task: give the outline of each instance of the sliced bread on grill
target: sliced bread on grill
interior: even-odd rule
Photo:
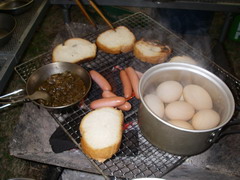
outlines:
[[[72,38],[65,41],[64,44],[60,44],[56,46],[53,50],[52,58],[53,62],[65,62],[76,63],[80,61],[94,58],[96,55],[97,48],[95,43],[91,43],[91,42],[85,39],[79,38]]]
[[[111,107],[106,107],[94,110],[87,114],[82,120],[80,124],[80,132],[82,136],[81,139],[81,146],[82,150],[87,156],[100,162],[103,162],[108,159],[112,157],[118,150],[120,146],[122,137],[123,129],[123,123],[124,119],[122,111],[116,109]]]
[[[96,43],[98,47],[98,48],[107,53],[114,54],[125,53],[133,50],[133,47],[136,40],[135,36],[127,27],[123,26],[118,26],[117,28],[108,30],[102,33],[97,37]]]
[[[167,59],[171,52],[171,50],[168,46],[162,45],[158,43],[153,41],[149,41],[141,39],[142,40],[137,41],[134,46],[134,53],[135,57],[144,62],[146,62],[154,64],[161,63],[167,60]]]

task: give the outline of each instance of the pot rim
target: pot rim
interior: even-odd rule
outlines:
[[[138,89],[140,93],[140,98],[141,102],[148,111],[152,115],[159,121],[160,121],[166,125],[178,130],[183,131],[197,133],[202,133],[214,131],[220,129],[230,121],[232,116],[233,116],[235,108],[235,101],[233,96],[232,93],[229,88],[221,79],[211,72],[201,67],[195,65],[183,63],[173,62],[169,63],[164,63],[156,65],[150,68],[146,71],[144,73],[141,79],[140,80]],[[230,99],[229,102],[231,102],[231,111],[229,114],[228,119],[224,122],[219,124],[217,127],[209,129],[203,130],[194,130],[186,129],[179,127],[175,126],[156,115],[154,112],[152,112],[145,102],[143,97],[142,90],[141,91],[146,76],[154,75],[157,71],[158,69],[162,68],[166,70],[170,69],[173,70],[179,70],[183,71],[182,69],[183,67],[188,68],[188,71],[192,72],[196,72],[201,75],[204,77],[209,76],[211,77],[211,80],[217,80],[218,84],[220,83],[222,87],[223,86],[224,86],[224,90],[228,93]]]

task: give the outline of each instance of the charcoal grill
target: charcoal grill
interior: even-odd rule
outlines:
[[[89,159],[92,163],[105,178],[114,177],[117,179],[123,178],[130,179],[144,177],[161,177],[185,161],[189,157],[174,155],[160,150],[152,145],[144,138],[139,129],[137,122],[137,116],[139,101],[134,98],[130,100],[133,109],[124,113],[125,117],[125,121],[123,138],[119,152],[110,159],[102,163]],[[188,55],[194,58],[205,68],[219,76],[230,88],[235,98],[236,106],[239,107],[240,99],[240,84],[239,80],[217,65],[212,61],[198,52],[184,41],[167,29],[143,13],[136,13],[132,15],[113,23],[114,27],[121,25],[127,26],[135,34],[137,39],[143,38],[152,39],[157,39],[163,43],[168,45],[173,48],[173,52],[172,56],[179,55]],[[122,87],[119,75],[119,68],[123,68],[131,66],[142,73],[154,65],[142,62],[135,58],[132,52],[123,54],[114,55],[105,53],[99,50],[95,59],[81,64],[85,69],[90,70],[94,69],[98,71],[108,79],[112,86],[114,92],[118,95],[122,95]],[[87,97],[81,105],[72,106],[71,108],[60,110],[49,110],[50,114],[64,131],[78,147],[80,140],[79,124],[81,120],[87,113],[91,111],[89,107],[90,102],[101,97],[102,90],[94,83]],[[40,67],[51,62],[51,52],[48,52],[15,67],[15,71],[19,74],[23,81],[26,82],[31,73]],[[97,35],[106,29],[106,27],[100,29],[98,32],[85,36],[85,38],[93,42],[96,40]],[[238,114],[239,108],[235,114]]]

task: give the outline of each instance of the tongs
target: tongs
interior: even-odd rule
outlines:
[[[111,23],[104,15],[94,2],[92,0],[88,0],[88,1],[90,4],[102,18],[111,29],[114,29],[113,25]],[[84,7],[80,1],[81,0],[75,0],[76,3],[79,7],[83,13],[84,15],[93,26],[96,27],[96,25],[89,15],[88,14]]]
[[[39,99],[49,100],[50,98],[50,97],[47,92],[41,91],[36,91],[32,94],[27,96],[23,88],[18,90],[14,91],[8,94],[1,96],[0,97],[0,105],[4,105],[2,106],[0,106],[0,109],[4,108],[11,105],[12,104],[14,104],[22,102],[28,102]]]

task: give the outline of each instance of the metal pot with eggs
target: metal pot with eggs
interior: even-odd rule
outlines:
[[[216,136],[220,136],[222,129],[222,127],[228,123],[233,115],[235,108],[235,104],[233,96],[229,88],[222,80],[212,73],[198,66],[182,63],[164,63],[155,66],[147,70],[142,77],[140,81],[139,88],[141,102],[138,113],[139,126],[142,133],[147,140],[158,148],[167,152],[179,155],[196,155],[206,150],[215,142]],[[159,85],[163,86],[167,82],[174,82],[182,86],[177,96],[172,94],[172,91],[178,91],[178,85],[175,86],[170,83],[168,91],[159,90]],[[200,89],[194,89],[189,87],[197,87]],[[196,94],[203,91],[203,95]],[[157,102],[160,98],[161,103]],[[202,113],[207,111],[209,113]],[[169,98],[171,100],[165,100]]]

